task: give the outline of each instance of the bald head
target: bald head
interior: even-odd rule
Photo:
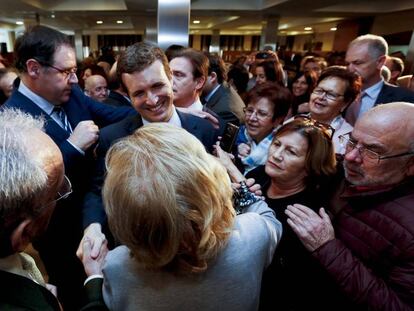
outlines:
[[[394,143],[403,145],[410,149],[414,152],[414,105],[410,103],[400,102],[393,103],[377,106],[370,110],[357,121],[355,128],[362,127],[370,127],[375,130],[383,132],[387,132],[397,140]]]
[[[85,91],[87,95],[98,101],[103,101],[107,98],[108,94],[107,83],[106,79],[103,76],[99,75],[93,75],[88,77],[85,81]]]
[[[350,140],[352,144],[347,146],[344,163],[345,175],[348,181],[354,185],[367,186],[385,186],[397,184],[409,177],[414,175],[414,105],[409,103],[400,103],[392,103],[378,106],[370,110],[358,120],[351,134]]]

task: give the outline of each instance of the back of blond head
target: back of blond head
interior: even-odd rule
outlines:
[[[129,247],[133,256],[142,267],[188,273],[205,271],[208,261],[215,257],[224,246],[230,234],[234,218],[234,212],[231,200],[232,192],[226,171],[213,156],[207,154],[202,144],[193,136],[184,130],[164,123],[153,123],[140,128],[132,135],[116,143],[109,151],[106,158],[107,174],[103,191],[103,197],[110,227],[115,237],[123,244]]]

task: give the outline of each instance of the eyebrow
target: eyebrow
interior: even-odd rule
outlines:
[[[361,143],[363,147],[371,150],[377,152],[382,153],[380,152],[385,152],[387,151],[385,146],[382,144],[374,144],[376,143],[370,144],[363,144]],[[357,142],[357,141],[350,133],[349,138],[355,142]],[[360,143],[359,140],[358,143]]]

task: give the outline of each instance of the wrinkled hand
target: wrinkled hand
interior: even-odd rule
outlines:
[[[85,121],[80,121],[73,131],[68,140],[74,145],[81,149],[81,150],[86,151],[92,144],[96,142],[99,136],[99,129],[97,125],[91,120]]]
[[[219,129],[220,125],[219,120],[211,114],[205,111],[195,110],[187,108],[180,107],[176,107],[179,111],[193,115],[207,120],[212,124],[215,129]]]
[[[333,227],[329,217],[323,208],[320,208],[319,215],[309,208],[299,204],[289,205],[285,211],[285,213],[288,217],[287,221],[290,226],[304,245],[309,251],[313,251],[320,247],[329,241],[335,238]]]
[[[249,178],[244,181],[249,189],[249,191],[253,193],[258,196],[262,196],[262,193],[260,184],[255,183],[255,179],[251,178]],[[233,190],[234,189],[239,189],[240,187],[240,183],[232,183]]]
[[[233,155],[224,151],[220,146],[220,141],[217,141],[215,145],[213,147],[213,153],[224,167],[226,167],[226,170],[235,165],[233,163],[234,157]]]
[[[100,248],[98,257],[92,258],[91,254],[92,250],[92,244],[90,238],[86,237],[86,238],[82,239],[81,245],[82,249],[82,255],[79,259],[81,260],[84,267],[85,272],[88,277],[92,275],[102,275],[102,270],[104,263],[105,258],[108,252],[107,241],[102,244]]]
[[[237,146],[238,151],[238,155],[241,159],[249,155],[251,150],[251,149],[250,145],[243,143],[242,143]]]
[[[84,235],[82,239],[76,252],[77,257],[81,260],[84,255],[83,252],[83,248],[85,240],[86,239],[88,239],[90,243],[91,248],[90,255],[92,259],[96,259],[100,254],[101,248],[103,244],[107,242],[105,235],[102,232],[101,225],[98,223],[91,223],[84,231]]]

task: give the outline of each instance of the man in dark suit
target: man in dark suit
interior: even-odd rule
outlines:
[[[77,85],[75,52],[67,36],[55,30],[42,26],[35,26],[18,39],[15,46],[16,66],[21,73],[21,81],[17,89],[2,107],[20,109],[34,116],[42,116],[46,121],[45,131],[58,146],[63,156],[66,172],[73,185],[73,194],[69,200],[59,202],[54,212],[47,232],[35,245],[45,265],[51,282],[59,287],[59,297],[67,310],[78,309],[76,298],[82,289],[82,284],[84,277],[83,268],[75,254],[78,244],[82,237],[81,210],[84,195],[90,174],[88,172],[92,162],[91,150],[98,138],[99,132],[99,127],[121,120],[135,111],[131,108],[115,108],[95,102],[84,94]]]
[[[160,48],[147,43],[140,42],[129,47],[119,58],[117,70],[118,76],[128,91],[133,106],[139,114],[128,118],[102,129],[96,153],[97,157],[96,167],[93,179],[93,185],[85,198],[84,209],[84,225],[85,229],[84,238],[90,238],[93,242],[92,257],[98,256],[101,243],[105,240],[105,236],[102,232],[102,226],[107,222],[101,196],[101,192],[105,171],[105,154],[114,142],[130,134],[143,125],[154,122],[166,122],[184,128],[200,140],[208,151],[212,151],[213,145],[217,139],[217,132],[208,121],[195,116],[180,112],[173,106],[172,74],[166,57]],[[78,256],[82,256],[82,249],[78,248]]]
[[[244,121],[244,114],[243,109],[245,106],[243,101],[235,90],[226,83],[226,70],[224,62],[218,55],[211,54],[208,55],[209,63],[208,76],[203,89],[203,96],[202,101],[207,109],[208,108],[214,112],[226,122],[230,122],[237,125]]]
[[[363,84],[360,98],[350,105],[346,114],[346,119],[351,125],[355,124],[356,120],[373,107],[377,105],[400,101],[414,103],[414,93],[406,89],[395,86],[383,81],[381,74],[381,68],[384,66],[388,52],[388,45],[384,38],[376,35],[369,34],[360,36],[351,42],[346,53],[346,60],[349,70],[356,73],[361,76]]]
[[[2,284],[0,292],[0,310],[36,310],[40,311],[51,310],[61,311],[56,294],[56,288],[46,283],[32,258],[24,252],[30,242],[45,232],[47,226],[57,202],[69,196],[72,190],[69,179],[64,174],[63,158],[59,149],[49,136],[42,131],[44,120],[36,119],[20,111],[5,109],[0,112],[0,170],[1,174],[0,186],[0,277]],[[96,290],[96,285],[102,287],[102,278],[95,278],[87,282],[87,289],[95,289],[87,295],[96,298],[88,302],[88,306],[103,306],[101,290]],[[87,272],[99,273],[103,262],[103,256],[101,256],[97,267],[89,260]],[[89,252],[87,247],[84,252]],[[65,265],[60,268],[65,269]]]

